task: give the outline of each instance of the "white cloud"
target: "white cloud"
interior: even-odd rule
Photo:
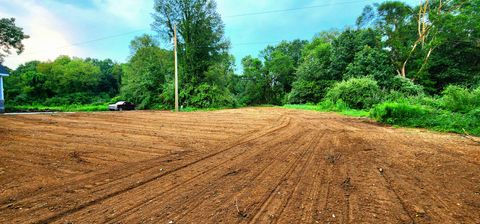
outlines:
[[[53,59],[62,54],[81,57],[110,58],[115,60],[124,61],[129,52],[128,46],[130,41],[135,35],[139,35],[143,32],[151,32],[150,26],[152,22],[153,0],[84,0],[80,1],[66,0],[0,0],[0,17],[17,17],[17,25],[24,28],[25,32],[32,37],[24,41],[26,48],[25,52],[19,56],[13,55],[6,58],[6,66],[13,67],[31,60],[42,60]],[[365,3],[339,5],[340,2],[350,2],[346,0],[217,0],[218,9],[226,26],[226,35],[234,45],[240,43],[273,42],[280,40],[289,40],[297,38],[308,39],[312,38],[314,34],[322,30],[327,30],[333,27],[341,28],[347,25],[353,25],[355,18],[359,15],[364,4],[380,1],[381,0],[365,0]],[[256,54],[267,45],[265,44],[257,45],[237,45],[232,48],[232,52],[238,59],[248,54]],[[330,5],[330,6],[309,9],[242,17],[228,17],[233,15],[316,5]],[[118,37],[95,41],[73,47],[72,44],[85,42],[127,33]]]
[[[33,1],[0,1],[0,13],[5,17],[12,17],[16,18],[16,25],[24,28],[24,32],[31,37],[23,41],[26,50],[20,55],[13,54],[7,57],[4,64],[13,68],[24,62],[32,60],[46,60],[53,59],[62,54],[69,55],[79,55],[82,51],[75,47],[59,49],[52,49],[47,46],[70,46],[73,38],[69,37],[70,31],[65,29],[65,25],[61,23],[62,20],[51,13],[45,8],[37,4]],[[15,11],[7,10],[8,8],[15,9]]]
[[[148,32],[151,21],[151,15],[153,4],[153,0],[93,0],[90,5],[82,7],[80,3],[48,0],[44,1],[32,0],[13,1],[5,0],[0,0],[0,17],[15,17],[17,26],[24,28],[25,33],[31,37],[23,41],[26,50],[20,55],[12,54],[5,59],[5,65],[14,68],[23,63],[33,60],[51,60],[61,55],[65,55],[81,57],[115,57],[118,48],[128,48],[129,40],[125,40],[124,46],[108,45],[109,40],[94,42],[82,45],[74,44],[119,34],[130,32],[134,30],[143,29]],[[109,48],[107,53],[104,48]],[[125,56],[117,57],[123,59]],[[99,51],[100,47],[104,51]]]
[[[146,23],[148,25],[151,18],[151,14],[153,7],[153,0],[94,0],[94,5],[95,3],[97,9],[104,12],[104,14],[111,15],[106,17],[110,18],[114,17],[117,23],[119,18],[123,22],[124,22],[133,27],[145,27]]]

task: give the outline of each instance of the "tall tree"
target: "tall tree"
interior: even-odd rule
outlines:
[[[378,31],[371,29],[355,30],[351,29],[346,29],[336,38],[332,42],[331,55],[330,59],[331,63],[329,68],[330,72],[335,77],[341,77],[345,75],[346,71],[348,65],[354,61],[356,53],[364,49],[365,46],[368,46],[372,48],[381,48],[381,44],[380,37]]]
[[[273,46],[268,46],[260,53],[266,61],[270,60],[276,51],[277,52],[289,57],[292,61],[295,68],[300,64],[302,57],[302,51],[306,44],[308,44],[308,41],[304,40],[296,39],[297,40],[289,41],[283,41],[278,44],[279,45]]]
[[[395,77],[395,69],[391,63],[389,59],[388,53],[384,50],[380,49],[372,48],[366,45],[362,50],[356,53],[354,61],[347,66],[347,71],[344,77],[345,79],[362,77],[369,76],[373,77],[378,83],[380,87],[388,89],[392,79]]]
[[[415,62],[420,71],[413,77],[420,83],[425,86],[428,91],[432,93],[440,93],[444,88],[450,84],[461,85],[471,87],[480,81],[480,14],[478,9],[480,6],[480,0],[454,0],[450,1],[442,1],[441,6],[437,0],[429,6],[430,10],[427,10],[429,35],[425,39],[425,44],[417,48],[418,56]]]
[[[153,40],[152,36],[144,35],[133,39],[130,46],[133,54],[130,58],[129,62],[124,66],[124,75],[122,79],[121,95],[125,99],[138,104],[139,108],[151,108],[154,106],[165,104],[168,99],[165,99],[163,92],[166,86],[167,77],[173,75],[173,56],[172,52],[159,48]]]
[[[206,72],[215,64],[220,61],[224,61],[228,54],[229,43],[224,37],[224,25],[219,14],[216,10],[216,2],[213,0],[155,0],[155,5],[154,22],[152,26],[166,41],[170,41],[174,34],[174,26],[176,26],[178,33],[179,58],[182,69],[182,73],[180,76],[180,83],[184,98],[182,101],[189,101],[194,93],[195,87],[205,82]]]
[[[16,49],[18,54],[22,53],[24,49],[24,45],[23,45],[22,41],[30,36],[25,35],[22,28],[15,26],[15,18],[1,18],[0,21],[0,63],[2,63],[7,55],[11,54],[11,49]]]
[[[268,76],[264,72],[264,66],[261,60],[257,58],[253,58],[252,56],[247,56],[242,59],[243,73],[241,77],[241,81],[243,85],[241,89],[244,91],[240,94],[240,103],[250,105],[254,105],[265,104],[269,103],[269,99],[272,94],[270,85],[271,81]]]
[[[271,81],[271,86],[273,94],[268,103],[273,104],[280,104],[286,101],[285,96],[291,91],[293,83],[296,77],[295,73],[302,59],[302,51],[304,47],[308,42],[304,40],[295,40],[290,42],[284,41],[275,46],[269,46],[260,53],[260,54],[264,61],[264,73],[268,76]]]
[[[405,62],[410,55],[411,47],[415,41],[415,32],[416,28],[414,24],[411,23],[414,13],[413,8],[403,2],[397,1],[387,1],[380,4],[375,3],[373,6],[366,6],[361,16],[357,20],[357,24],[359,27],[372,26],[380,31],[385,41],[384,42],[386,48],[390,50],[391,59],[396,68],[398,74],[406,78],[406,69]]]
[[[290,93],[288,97],[288,102],[292,103],[319,102],[324,96],[327,90],[336,80],[340,80],[342,76],[341,75],[337,75],[329,71],[329,67],[331,67],[330,61],[332,49],[332,45],[324,39],[320,37],[317,37],[304,48],[302,63],[297,70],[297,76]]]
[[[119,93],[121,81],[122,73],[122,66],[116,63],[110,59],[100,60],[98,59],[88,58],[84,61],[92,63],[95,66],[100,68],[101,73],[99,83],[96,89],[97,92],[104,92],[108,93],[110,97],[114,97]]]

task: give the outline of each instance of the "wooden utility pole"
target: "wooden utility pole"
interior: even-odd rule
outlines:
[[[178,90],[178,70],[177,53],[177,36],[176,25],[174,25],[174,53],[175,71],[175,82],[174,80],[175,86],[175,111],[178,112],[179,110]]]

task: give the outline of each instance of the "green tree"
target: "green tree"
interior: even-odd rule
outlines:
[[[271,57],[276,53],[280,53],[288,57],[292,60],[293,64],[293,67],[298,67],[301,61],[302,57],[302,53],[303,49],[308,42],[309,41],[297,39],[296,40],[290,41],[283,41],[278,44],[279,45],[273,46],[269,46],[260,53],[263,58],[267,61],[271,60]]]
[[[53,61],[42,62],[36,61],[28,62],[20,66],[14,71],[12,71],[10,76],[5,79],[6,83],[9,87],[6,92],[8,96],[13,104],[27,104],[38,103],[51,106],[70,104],[86,104],[107,102],[111,96],[109,90],[111,85],[103,82],[105,81],[103,75],[101,66],[95,63],[101,61],[94,59],[71,58],[67,56],[61,56]],[[107,84],[109,88],[102,88]]]
[[[294,80],[295,82],[296,71],[302,59],[302,50],[309,41],[295,40],[290,42],[284,41],[275,46],[269,46],[260,53],[264,60],[264,72],[266,76],[268,76],[271,81],[272,96],[268,100],[270,104],[283,104],[286,100],[286,95],[291,91]]]
[[[228,54],[229,43],[224,36],[224,26],[220,16],[216,9],[216,2],[213,0],[156,0],[155,5],[154,22],[152,26],[166,41],[170,41],[174,34],[174,25],[178,30],[178,46],[179,58],[182,72],[180,76],[181,94],[181,101],[183,105],[198,106],[191,100],[195,98],[195,102],[201,102],[196,95],[196,88],[206,82],[206,72],[217,63],[226,61],[230,57]]]
[[[430,93],[439,93],[446,87],[451,84],[473,87],[480,79],[480,14],[478,11],[480,4],[480,0],[472,0],[468,1],[454,0],[443,6],[441,13],[431,12],[429,16],[434,22],[435,39],[425,48],[430,49],[434,49],[428,61],[425,60],[426,52],[416,59],[417,67],[422,67],[426,68],[413,76],[418,82],[425,86]]]
[[[333,73],[329,72],[331,52],[332,45],[321,38],[315,38],[312,42],[305,47],[303,54],[303,63],[298,67],[297,76],[292,89],[288,97],[288,103],[295,103],[318,102],[324,97],[327,90],[335,81],[341,79],[340,75],[336,76]]]
[[[232,93],[230,91],[234,74],[234,63],[235,59],[231,56],[229,57],[225,57],[223,61],[217,63],[211,66],[205,74],[205,79],[203,83],[198,87],[193,90],[194,94],[191,101],[193,105],[200,107],[207,108],[229,107],[233,107],[237,104]]]
[[[330,73],[335,77],[342,77],[347,71],[347,66],[354,61],[356,53],[364,49],[365,46],[368,46],[372,48],[381,48],[381,44],[380,37],[378,31],[372,29],[358,30],[347,29],[338,36],[338,37],[333,40],[332,45],[332,51],[330,59],[331,63],[329,69]]]
[[[91,63],[79,58],[71,58],[67,56],[61,56],[52,62],[43,63],[38,65],[39,72],[50,76],[48,84],[56,94],[64,94],[82,92],[89,92],[94,93],[98,85],[100,76],[100,69]]]
[[[357,78],[362,77],[371,76],[378,82],[379,86],[385,88],[389,88],[392,78],[396,77],[395,69],[392,65],[389,57],[388,52],[384,51],[384,50],[372,48],[366,45],[363,50],[360,51],[355,54],[355,58],[353,62],[347,66],[345,77],[347,79],[357,77]]]
[[[270,84],[270,79],[265,75],[262,61],[257,58],[255,58],[248,56],[242,59],[243,73],[244,74],[240,77],[242,85],[239,89],[244,90],[239,94],[240,102],[241,104],[254,105],[265,104],[269,103],[269,99],[272,94]]]
[[[48,97],[53,95],[51,90],[40,85],[41,79],[44,83],[43,77],[38,80],[33,74],[40,74],[37,71],[37,67],[40,62],[38,61],[32,61],[21,65],[15,70],[11,72],[9,76],[4,78],[5,84],[9,88],[5,88],[5,95],[7,99],[11,102],[16,103],[23,104],[31,102],[31,99],[35,99],[43,97]],[[25,74],[31,74],[29,75],[23,75]],[[32,83],[35,86],[31,86]],[[31,93],[35,93],[32,96]],[[42,84],[45,85],[45,83]]]
[[[30,36],[25,35],[22,28],[15,26],[15,18],[1,18],[0,21],[0,63],[3,63],[4,59],[7,55],[11,54],[11,49],[16,49],[18,54],[23,53],[24,47],[22,41]]]
[[[101,60],[97,59],[88,58],[84,61],[91,63],[100,69],[100,76],[98,86],[95,90],[97,92],[103,92],[108,93],[111,98],[119,94],[121,82],[122,72],[122,66],[116,63],[110,59]]]
[[[357,20],[357,25],[360,27],[368,26],[370,25],[379,30],[384,39],[384,46],[390,50],[390,57],[399,75],[406,77],[407,70],[406,72],[405,62],[408,60],[412,46],[416,40],[415,35],[416,28],[414,23],[412,23],[412,19],[415,14],[410,6],[403,2],[397,1],[387,1],[380,4],[373,4],[373,6],[366,6],[361,16]]]
[[[143,35],[134,39],[131,43],[131,49],[135,50],[128,63],[124,67],[124,75],[122,79],[121,95],[124,99],[137,104],[140,109],[147,108],[151,108],[155,106],[162,105],[168,107],[166,104],[168,100],[163,92],[166,84],[167,77],[173,75],[173,52],[161,49],[150,41],[152,37],[147,35]]]

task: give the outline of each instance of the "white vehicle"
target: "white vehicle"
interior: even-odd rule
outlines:
[[[109,110],[112,111],[117,111],[130,110],[134,110],[135,108],[135,104],[128,102],[124,101],[120,101],[114,104],[110,104],[108,107]]]

